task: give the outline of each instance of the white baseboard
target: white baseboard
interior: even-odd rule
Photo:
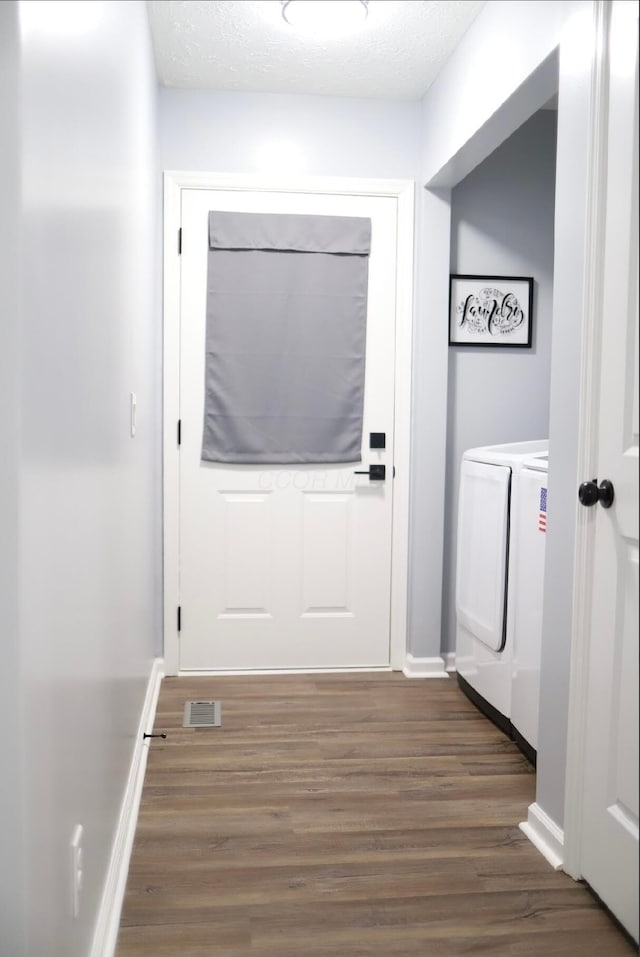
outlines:
[[[176,677],[232,677],[237,676],[244,677],[268,675],[278,676],[285,675],[341,674],[346,673],[352,674],[365,673],[390,673],[393,669],[388,665],[382,666],[360,667],[308,668],[268,669],[238,669],[216,670],[177,670]]]
[[[456,672],[456,656],[455,652],[448,652],[443,655],[443,657],[445,664],[445,670],[449,673]]]
[[[534,803],[528,807],[528,821],[520,823],[519,827],[538,850],[556,871],[562,868],[564,852],[564,832],[542,809],[538,804]]]
[[[445,669],[445,663],[443,657],[422,658],[413,656],[409,652],[406,657],[406,662],[403,668],[404,675],[408,678],[448,678],[449,676]]]
[[[152,730],[163,673],[163,659],[155,659],[151,668],[128,776],[115,835],[107,874],[90,952],[91,957],[114,957],[130,859],[134,838],[147,761],[149,743],[144,741],[143,734]]]

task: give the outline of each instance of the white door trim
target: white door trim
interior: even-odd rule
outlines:
[[[602,268],[605,226],[607,119],[606,49],[610,12],[608,3],[598,2],[595,11],[596,46],[598,53],[594,60],[592,91],[592,123],[590,133],[587,224],[585,242],[585,279],[580,392],[580,411],[576,485],[576,502],[578,485],[588,476],[596,475],[599,396],[598,382],[601,356],[602,296]],[[592,571],[592,556],[594,544],[594,517],[587,509],[579,508],[577,512],[572,617],[565,790],[563,869],[576,880],[581,879],[581,844],[586,741],[585,734],[588,700],[587,693],[590,655]]]
[[[179,485],[177,423],[179,418],[180,262],[178,247],[182,189],[332,193],[338,195],[383,196],[397,198],[398,228],[396,308],[395,391],[394,416],[395,426],[394,459],[396,474],[394,481],[393,509],[390,635],[390,663],[393,670],[402,670],[406,658],[409,519],[410,439],[413,295],[414,209],[414,183],[406,180],[377,180],[316,177],[288,179],[188,171],[165,171],[164,176],[163,384],[163,497],[164,617],[164,659],[166,675],[179,675],[179,641],[177,629],[177,612],[180,590],[179,545]]]

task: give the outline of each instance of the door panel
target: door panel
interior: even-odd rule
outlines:
[[[636,940],[638,928],[638,449],[638,4],[617,2],[611,6],[605,238],[602,308],[602,343],[598,437],[598,480],[611,479],[616,493],[612,507],[593,506],[592,519],[595,524],[587,722],[586,730],[582,864],[582,874]]]
[[[631,833],[637,836],[638,822],[639,784],[637,763],[628,760],[628,756],[637,753],[639,716],[638,695],[638,670],[639,666],[638,645],[638,583],[639,571],[637,546],[625,549],[622,605],[623,609],[622,636],[619,659],[616,663],[614,683],[619,689],[616,705],[615,724],[615,757],[614,786],[612,790],[612,805],[620,820]]]
[[[180,338],[180,417],[182,421],[179,474],[181,670],[221,670],[356,667],[387,667],[390,661],[389,638],[393,488],[394,375],[397,215],[397,197],[226,190],[183,189]],[[227,465],[200,461],[204,394],[204,349],[208,211],[213,209],[371,217],[372,231],[369,277],[362,465]],[[375,482],[354,473],[372,464],[386,464],[387,481]],[[369,432],[386,432],[386,449],[369,450]]]
[[[269,570],[273,559],[271,545],[273,538],[271,499],[269,493],[238,493],[220,491],[223,543],[222,563],[224,571],[224,605],[220,614],[227,616],[247,614],[269,616],[273,589]]]
[[[303,527],[302,531],[303,545],[303,616],[342,615],[352,616],[347,557],[349,552],[349,543],[353,495],[322,493],[303,493]]]

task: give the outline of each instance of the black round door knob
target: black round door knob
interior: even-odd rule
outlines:
[[[583,482],[580,486],[578,492],[579,502],[586,507],[590,507],[599,502],[603,508],[609,508],[613,504],[614,498],[614,485],[608,480],[603,480],[598,487],[597,480]]]

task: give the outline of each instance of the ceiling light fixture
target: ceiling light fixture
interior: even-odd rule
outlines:
[[[368,0],[281,0],[282,16],[289,25],[306,33],[330,35],[337,35],[347,33],[363,25],[368,16]]]

